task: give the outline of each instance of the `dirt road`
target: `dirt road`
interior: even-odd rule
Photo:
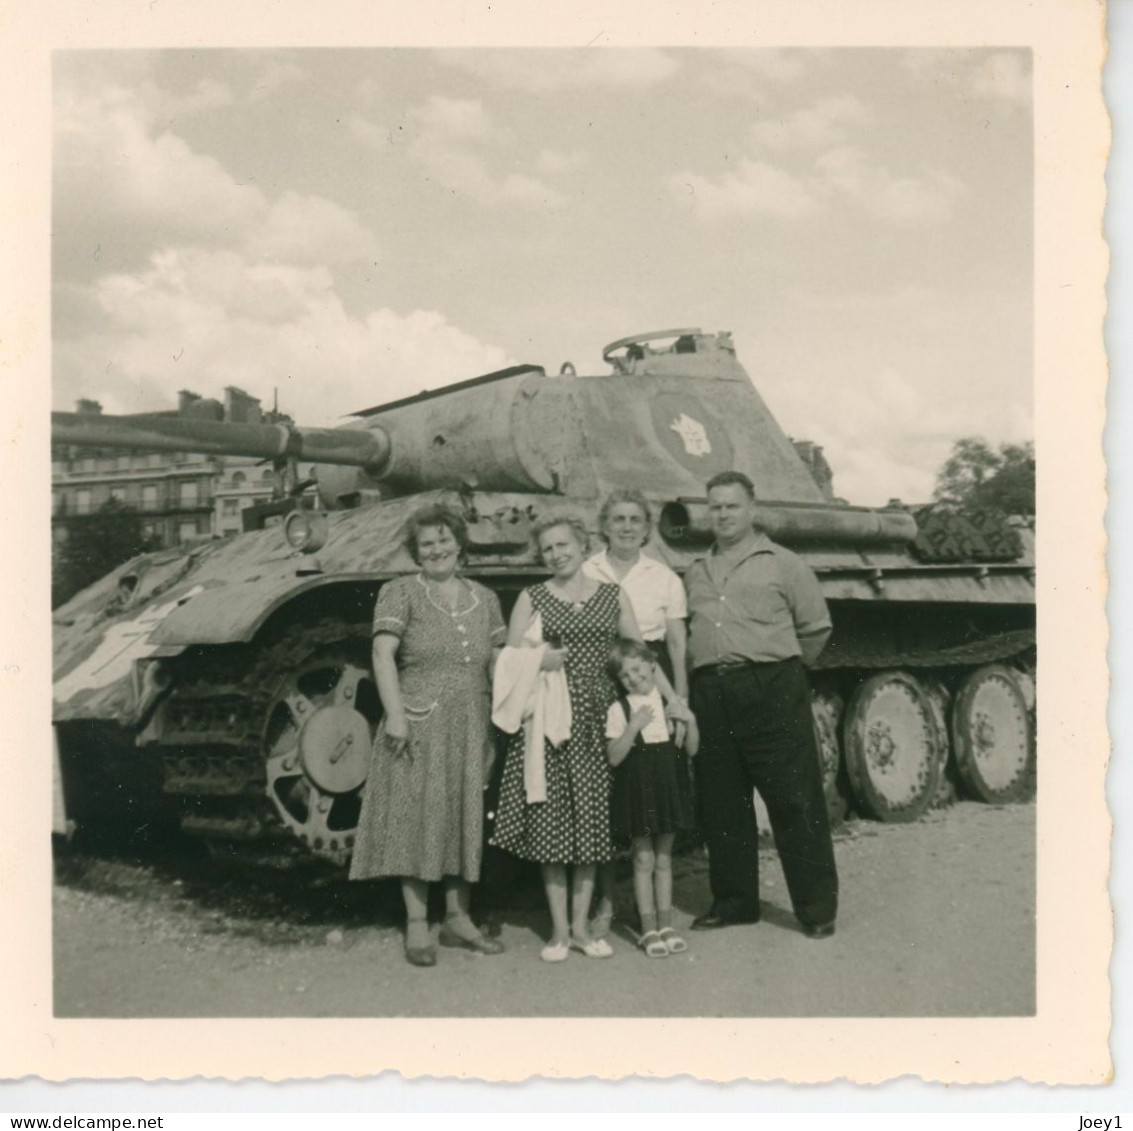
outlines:
[[[853,823],[835,840],[843,906],[835,938],[812,942],[797,931],[774,849],[762,853],[763,921],[754,926],[690,935],[688,953],[652,962],[634,948],[629,931],[615,926],[615,958],[600,962],[577,955],[555,968],[537,959],[547,921],[537,887],[529,886],[493,917],[508,953],[491,959],[443,949],[435,969],[419,970],[405,963],[392,886],[331,884],[297,894],[294,883],[221,875],[209,864],[123,862],[71,853],[60,860],[54,905],[55,1013],[65,1017],[468,1016],[920,1016],[1023,1015],[1033,1013],[1035,1001],[1035,826],[1033,805],[1001,808],[962,802],[908,826]],[[708,902],[706,864],[699,854],[678,861],[675,898],[677,926],[684,927]],[[628,919],[633,900],[628,879],[622,879],[619,904]]]

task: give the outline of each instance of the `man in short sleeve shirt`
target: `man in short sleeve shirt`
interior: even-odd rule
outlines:
[[[696,762],[702,824],[709,850],[712,907],[692,924],[702,930],[758,921],[760,916],[757,831],[752,789],[757,789],[765,802],[796,917],[809,938],[832,936],[837,912],[838,883],[804,664],[814,662],[829,638],[831,622],[817,579],[805,562],[754,528],[755,507],[753,483],[740,472],[723,472],[707,484],[708,510],[715,543],[710,553],[687,570],[693,708],[701,729],[701,747]]]

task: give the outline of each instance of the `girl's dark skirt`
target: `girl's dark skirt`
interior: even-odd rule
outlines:
[[[637,744],[615,771],[611,809],[612,832],[615,844],[625,846],[638,837],[673,833],[694,827],[694,811],[688,757],[670,742],[648,745]]]

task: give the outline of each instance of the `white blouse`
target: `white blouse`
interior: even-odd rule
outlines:
[[[627,694],[631,714],[644,705],[653,708],[653,719],[641,730],[641,737],[646,744],[666,742],[670,737],[669,724],[664,714],[665,709],[660,691],[655,686],[652,691],[644,695]],[[620,703],[616,701],[609,707],[606,723],[606,738],[611,741],[621,736],[627,728],[629,722]]]
[[[643,551],[625,577],[619,580],[611,567],[607,550],[603,551],[584,562],[583,573],[594,579],[620,585],[629,599],[644,641],[664,640],[667,620],[682,620],[688,616],[684,586],[677,574],[665,564],[649,557]]]

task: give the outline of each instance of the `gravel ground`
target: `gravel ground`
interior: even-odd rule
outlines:
[[[1035,1010],[1035,812],[1033,804],[997,808],[963,801],[910,825],[848,824],[835,840],[843,905],[835,938],[812,942],[798,932],[774,849],[762,851],[763,922],[689,937],[689,952],[660,961],[648,959],[635,948],[629,926],[615,923],[613,960],[595,962],[576,954],[558,967],[546,967],[537,958],[547,924],[540,891],[529,872],[498,877],[489,927],[509,948],[504,955],[489,958],[441,949],[437,967],[422,971],[404,962],[395,885],[243,873],[175,852],[128,859],[72,848],[59,854],[54,904],[55,1015],[62,1017],[684,1016],[928,1016],[1029,1015]],[[683,927],[708,904],[706,862],[696,850],[676,861],[676,926]],[[627,871],[620,882],[619,908],[631,922],[632,893]]]

